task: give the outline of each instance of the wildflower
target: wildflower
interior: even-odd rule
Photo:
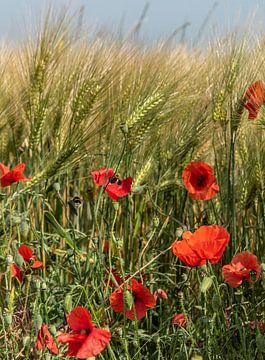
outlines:
[[[126,196],[131,192],[132,184],[132,179],[133,178],[129,177],[123,180],[121,180],[114,174],[114,170],[110,168],[109,170],[105,167],[91,173],[92,176],[95,184],[99,186],[103,186],[104,184],[104,189],[108,194],[111,199],[115,201],[118,201],[120,197],[122,197]]]
[[[39,262],[34,254],[33,256],[33,252],[31,248],[24,244],[22,244],[18,249],[19,254],[21,255],[26,263],[29,263],[31,268],[33,269],[41,267],[43,267],[43,264],[40,260]]]
[[[101,329],[95,327],[91,320],[91,315],[89,311],[84,307],[78,306],[71,311],[68,317],[67,321],[69,326],[73,331],[72,333],[61,333],[57,338],[57,342],[68,343],[68,349],[67,356],[71,356],[76,357],[79,359],[84,359],[95,356],[102,352],[109,342],[111,337],[111,333],[107,330]]]
[[[251,330],[256,330],[254,329],[258,327],[261,332],[264,332],[265,328],[265,324],[264,322],[260,322],[257,320],[252,320],[251,322],[250,320],[249,326]]]
[[[176,325],[181,327],[185,327],[187,323],[187,318],[186,318],[184,313],[177,313],[173,316],[172,323],[174,325]]]
[[[230,236],[226,229],[220,226],[216,225],[211,225],[209,226],[202,226],[197,230],[193,233],[187,231],[183,233],[181,241],[176,240],[172,246],[172,250],[175,256],[176,256],[183,262],[188,266],[193,267],[200,266],[206,264],[206,260],[209,260],[212,265],[218,263],[222,256],[229,241]]]
[[[128,319],[133,320],[135,319],[139,320],[145,316],[148,308],[154,307],[156,303],[155,297],[151,293],[151,292],[135,279],[132,279],[131,283],[127,285],[127,289],[124,289],[124,287],[121,287],[115,291],[111,294],[109,300],[110,300],[110,304],[113,310],[118,313],[125,313],[125,315]],[[131,299],[130,304],[128,304],[128,299],[125,297],[130,297]]]
[[[54,354],[58,354],[58,350],[56,344],[53,339],[53,338],[48,329],[48,327],[47,325],[43,323],[39,331],[38,330],[36,345],[37,350],[41,350],[44,347],[46,347],[50,352]]]
[[[186,188],[190,197],[195,200],[209,200],[213,198],[219,191],[219,186],[215,183],[216,179],[214,175],[212,167],[208,164],[203,162],[190,162],[183,171],[182,176],[183,181]]]
[[[261,80],[258,80],[249,86],[246,92],[245,97],[245,102],[244,106],[246,110],[247,109],[249,113],[248,118],[249,120],[253,120],[257,118],[260,108],[264,102],[265,97],[263,84]]]
[[[154,293],[154,297],[156,301],[158,299],[156,298],[163,299],[168,299],[168,297],[165,291],[161,289],[157,289]]]
[[[222,268],[224,279],[231,287],[235,288],[241,285],[244,279],[245,280],[250,283],[252,283],[258,280],[261,271],[261,267],[257,260],[256,256],[250,252],[244,251],[245,252],[238,253],[232,260],[231,264],[226,265]]]
[[[12,264],[12,268],[11,270],[12,274],[12,278],[14,277],[18,279],[20,283],[22,282],[23,278],[23,272],[16,264]]]
[[[11,170],[7,167],[4,164],[0,163],[0,167],[1,175],[0,179],[1,187],[6,187],[18,182],[23,181],[30,181],[30,179],[24,176],[23,173],[25,169],[26,165],[24,164],[19,164],[14,167],[13,170]]]

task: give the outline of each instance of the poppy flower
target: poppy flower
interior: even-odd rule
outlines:
[[[158,299],[156,298],[163,299],[168,299],[168,297],[165,291],[161,289],[157,289],[154,293],[154,297],[156,301]]]
[[[264,332],[265,328],[265,324],[264,322],[260,322],[257,320],[252,320],[251,322],[250,320],[249,326],[251,330],[255,330],[258,327],[261,332]]]
[[[250,252],[244,251],[245,252],[238,253],[232,260],[231,264],[223,266],[222,270],[225,282],[227,282],[231,287],[235,288],[241,285],[244,279],[245,280],[250,283],[257,281],[260,275],[261,271],[261,267],[257,260],[256,256]]]
[[[122,287],[118,289],[111,294],[109,298],[111,307],[115,312],[120,313],[124,313],[127,318],[131,320],[135,320],[135,317],[138,321],[145,316],[148,308],[155,307],[156,301],[154,297],[149,290],[136,280],[132,279],[131,283],[127,287],[127,291]],[[131,300],[131,304],[128,304],[128,299],[125,298],[130,296]]]
[[[219,191],[219,186],[215,183],[216,179],[212,168],[209,164],[202,162],[190,162],[183,171],[182,176],[183,181],[186,188],[190,197],[195,200],[209,200],[213,198]]]
[[[44,347],[46,347],[50,352],[54,354],[58,354],[58,350],[56,344],[53,339],[53,338],[48,329],[48,327],[47,325],[43,323],[39,331],[38,330],[36,345],[37,350],[41,350]]]
[[[186,318],[184,313],[178,313],[174,315],[172,320],[172,324],[175,325],[176,325],[180,327],[185,327],[187,323],[187,318]]]
[[[102,352],[109,342],[111,337],[111,333],[107,330],[101,329],[95,327],[91,320],[91,315],[89,311],[84,307],[78,306],[73,309],[70,313],[67,320],[69,327],[74,331],[71,333],[61,333],[57,338],[57,342],[68,343],[68,349],[67,356],[71,356],[76,357],[79,359],[84,359],[95,356]]]
[[[257,118],[260,108],[264,102],[265,97],[263,84],[261,80],[258,80],[249,86],[246,92],[245,97],[245,102],[244,106],[246,110],[247,109],[249,113],[248,118],[249,120],[253,120]]]
[[[104,189],[108,194],[111,199],[115,201],[118,201],[120,197],[122,197],[126,196],[131,192],[132,184],[132,179],[133,178],[129,177],[123,180],[121,180],[114,174],[114,170],[110,168],[111,169],[107,169],[107,167],[105,167],[91,173],[94,183],[98,186],[104,186]]]
[[[13,279],[13,277],[14,277],[18,279],[20,283],[23,281],[23,272],[16,264],[12,264],[12,270],[11,268],[12,275],[11,273]]]
[[[183,233],[181,241],[176,240],[172,246],[172,250],[175,256],[176,256],[183,262],[188,266],[193,267],[200,266],[206,264],[206,260],[209,260],[212,265],[218,263],[222,256],[229,241],[230,236],[226,229],[220,226],[216,225],[211,225],[209,226],[202,226],[193,233],[187,231]]]
[[[23,181],[31,181],[31,180],[23,175],[26,165],[22,163],[17,165],[11,170],[7,167],[4,164],[0,163],[0,169],[1,173],[0,182],[2,187],[6,187],[18,182]]]
[[[39,262],[34,254],[33,256],[33,252],[31,248],[24,244],[22,244],[18,249],[19,254],[21,255],[26,263],[29,263],[31,268],[33,269],[41,267],[43,267],[43,264],[40,260]]]

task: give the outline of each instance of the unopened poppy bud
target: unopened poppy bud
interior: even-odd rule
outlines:
[[[118,211],[119,209],[119,203],[117,201],[113,201],[113,206],[115,211]]]
[[[35,279],[34,282],[35,288],[38,290],[40,290],[40,287],[41,283],[39,279]]]
[[[15,263],[20,267],[22,267],[24,263],[24,260],[22,256],[18,253],[17,253],[14,258]]]
[[[153,220],[154,229],[155,227],[156,229],[159,225],[159,218],[158,217],[154,217]]]
[[[51,360],[51,355],[49,354],[45,354],[45,356],[44,360]],[[94,359],[92,358],[91,358],[92,360]]]
[[[47,289],[47,285],[46,282],[42,282],[41,286],[41,290],[45,291]]]
[[[29,348],[31,341],[30,342],[30,337],[28,336],[24,336],[22,342],[23,342],[23,346],[26,348]]]
[[[52,324],[49,328],[50,332],[53,336],[56,336],[57,332],[56,327],[53,325]]]
[[[183,300],[184,298],[184,293],[180,291],[179,290],[178,295],[179,299]]]
[[[213,283],[213,281],[211,277],[205,276],[203,279],[203,280],[200,285],[200,291],[205,294],[211,287]]]
[[[168,297],[165,291],[161,289],[157,289],[154,293],[154,297],[156,301],[158,299],[156,298],[163,299],[168,299]]]
[[[25,238],[26,237],[27,237],[29,231],[29,227],[28,222],[24,221],[22,221],[19,227],[21,236]]]
[[[256,338],[256,342],[257,348],[260,352],[264,353],[265,351],[265,339],[264,335],[262,335],[261,333],[257,335]]]
[[[53,184],[53,187],[54,191],[59,192],[60,190],[60,183],[56,182]]]
[[[220,295],[218,294],[214,294],[212,300],[212,307],[215,312],[216,312],[220,309],[222,305],[222,301]]]
[[[64,301],[64,304],[66,312],[69,313],[72,309],[72,296],[69,294],[67,294]]]
[[[125,121],[124,123],[121,123],[120,127],[121,131],[125,134],[127,134],[129,129],[128,130],[128,125]]]
[[[124,293],[124,300],[126,307],[126,309],[131,310],[134,302],[132,293],[130,291],[126,290]]]
[[[36,317],[36,321],[35,322],[36,326],[36,330],[39,331],[41,328],[43,322],[42,318],[40,314],[39,313]]]
[[[11,265],[13,262],[13,256],[11,255],[7,255],[6,258],[6,263],[7,265]]]
[[[176,237],[179,239],[183,238],[182,237],[183,232],[184,232],[183,228],[177,228],[176,231]]]
[[[12,314],[9,313],[4,315],[4,320],[7,325],[11,325],[12,323]]]

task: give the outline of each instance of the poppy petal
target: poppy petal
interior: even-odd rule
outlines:
[[[118,313],[123,313],[124,311],[124,293],[123,289],[118,289],[112,293],[109,298],[110,304],[113,310]]]
[[[198,255],[189,245],[188,241],[185,239],[181,241],[175,241],[172,246],[172,250],[175,256],[177,256],[182,262],[191,267],[196,267],[204,264],[202,260]]]
[[[0,167],[1,175],[2,176],[8,173],[9,173],[10,169],[9,171],[9,168],[2,163],[0,163]]]
[[[43,262],[37,260],[35,261],[34,262],[31,266],[32,269],[43,267]]]
[[[139,320],[145,316],[147,312],[147,308],[145,304],[140,300],[136,300],[134,303],[134,308],[126,311],[126,317],[131,320]]]
[[[68,317],[67,321],[71,329],[75,331],[87,330],[91,330],[94,326],[91,320],[91,315],[89,311],[85,308],[80,306],[76,306],[70,313]]]
[[[31,248],[24,244],[22,244],[18,249],[19,254],[23,257],[24,261],[29,262],[31,261],[33,254],[32,250],[31,249]]]
[[[86,359],[90,357],[96,356],[100,353],[102,352],[109,342],[111,337],[111,333],[108,331],[103,329],[93,328],[79,349],[76,355],[77,358],[82,359]]]
[[[18,279],[21,284],[23,280],[23,273],[21,269],[15,264],[12,264],[12,270],[11,268],[12,274],[12,278],[14,277]]]
[[[112,184],[108,184],[106,188],[106,191],[109,195],[112,200],[117,201],[121,197],[127,196],[131,191],[132,182],[132,178],[131,177],[125,178],[127,179],[122,180],[120,185],[118,185],[118,182],[116,182]]]
[[[134,279],[132,279],[132,290],[133,294],[136,298],[137,299],[141,299],[141,302],[147,307],[154,307],[156,304],[156,302],[153,294],[145,287],[140,283]]]
[[[114,176],[114,170],[111,168],[107,169],[107,167],[103,168],[100,168],[99,170],[91,172],[92,177],[95,184],[99,186],[103,186],[102,185],[107,183],[109,178],[113,176]]]

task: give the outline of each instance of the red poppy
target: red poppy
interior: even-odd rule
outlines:
[[[231,264],[226,265],[222,268],[224,279],[231,287],[235,288],[242,284],[243,280],[245,280],[250,283],[257,281],[260,275],[261,267],[257,260],[256,256],[250,252],[244,251],[245,252],[238,253],[232,260]]]
[[[79,359],[84,359],[95,356],[102,352],[109,342],[111,337],[111,333],[107,330],[101,329],[95,327],[91,320],[91,314],[86,308],[78,306],[71,311],[68,317],[67,321],[69,326],[73,331],[72,333],[61,333],[57,338],[57,342],[68,343],[68,349],[67,356],[73,356]]]
[[[186,318],[184,313],[178,313],[174,315],[172,320],[172,324],[175,325],[182,327],[185,327],[187,323],[187,318]]]
[[[30,264],[30,266],[32,269],[36,268],[43,267],[43,264],[40,260],[39,262],[34,254],[33,256],[33,250],[32,252],[31,248],[24,244],[22,244],[18,249],[19,254],[23,257],[24,261]]]
[[[229,241],[230,236],[226,229],[220,226],[216,225],[212,225],[210,226],[202,226],[193,233],[187,231],[183,233],[181,241],[176,240],[172,246],[172,250],[175,256],[176,256],[183,262],[190,267],[194,267],[204,265],[208,259],[212,265],[218,263],[222,256]]]
[[[214,175],[212,167],[208,164],[203,162],[190,162],[183,171],[182,176],[183,181],[186,188],[190,197],[195,200],[209,200],[213,198],[219,191],[219,186],[215,183],[216,179]]]
[[[163,299],[168,299],[168,297],[165,291],[161,289],[157,289],[154,293],[154,297],[156,301],[158,299],[156,298]]]
[[[253,120],[257,118],[260,108],[264,102],[265,97],[263,84],[261,80],[259,80],[250,85],[246,92],[245,97],[245,102],[244,106],[248,111],[249,113],[248,118],[249,120]]]
[[[48,329],[48,327],[47,325],[43,323],[40,330],[38,331],[36,345],[37,350],[41,350],[44,347],[46,347],[50,352],[54,354],[58,354],[58,350],[56,344],[53,339],[53,338]]]
[[[129,177],[123,180],[121,180],[114,174],[114,170],[110,168],[109,170],[105,167],[91,173],[92,176],[95,184],[99,186],[103,186],[104,184],[104,189],[108,194],[111,199],[115,201],[118,201],[120,197],[122,197],[127,196],[131,191],[132,179],[133,178]]]
[[[145,316],[148,308],[155,307],[156,301],[154,297],[149,290],[136,280],[132,278],[131,284],[127,285],[127,291],[122,287],[118,289],[111,294],[109,298],[111,307],[115,312],[120,313],[124,313],[127,318],[131,320],[135,320],[135,317],[138,321]],[[132,298],[132,303],[130,309],[125,303],[125,296],[129,293]]]
[[[0,182],[2,187],[6,187],[18,182],[23,181],[31,181],[31,180],[23,175],[26,165],[22,163],[17,165],[11,170],[7,167],[4,164],[0,163],[0,169],[1,173]]]
[[[257,328],[259,328],[261,332],[264,332],[265,328],[265,324],[264,322],[260,322],[257,320],[252,320],[251,322],[250,320],[249,326],[251,330],[255,330],[255,328],[259,327]]]
[[[12,278],[14,277],[18,279],[20,283],[21,282],[23,281],[23,272],[16,264],[12,264]]]

